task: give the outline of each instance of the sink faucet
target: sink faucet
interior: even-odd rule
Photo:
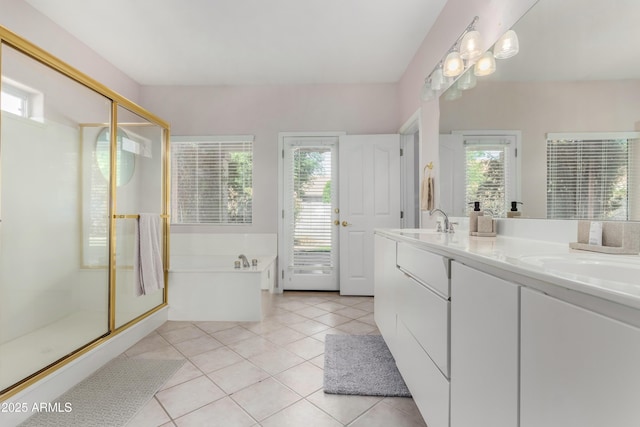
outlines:
[[[242,264],[244,268],[250,267],[250,264],[247,258],[244,254],[240,254],[238,258],[242,260]]]
[[[440,209],[436,208],[438,209],[434,209],[429,212],[430,216],[434,214],[435,213],[441,213],[444,218],[444,230],[442,230],[446,233],[450,232],[450,226],[448,217],[446,213]]]

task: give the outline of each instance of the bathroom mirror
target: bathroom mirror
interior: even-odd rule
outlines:
[[[633,41],[640,40],[640,26],[637,21],[640,11],[640,3],[636,0],[613,0],[609,2],[594,0],[539,0],[513,28],[519,36],[520,51],[515,57],[497,60],[497,71],[490,76],[478,77],[475,87],[461,91],[461,96],[455,99],[447,93],[440,97],[440,135],[461,131],[475,131],[479,134],[500,134],[519,133],[519,144],[516,162],[519,179],[516,197],[525,204],[521,207],[524,216],[535,218],[551,217],[547,169],[547,139],[550,133],[554,135],[633,132],[640,132],[640,57]],[[629,141],[626,201],[629,205],[627,219],[640,221],[640,172],[640,142],[632,137]],[[455,197],[465,197],[446,187],[451,178],[443,165],[440,170],[441,193],[452,192]],[[441,164],[444,143],[441,136]]]
[[[117,143],[116,152],[117,158],[116,162],[117,166],[116,175],[116,185],[121,186],[127,184],[133,176],[135,168],[135,154],[127,149],[127,143],[131,141],[125,131],[118,127],[117,132]],[[104,127],[99,133],[96,140],[96,160],[101,174],[108,180],[110,171],[110,141],[109,128]]]

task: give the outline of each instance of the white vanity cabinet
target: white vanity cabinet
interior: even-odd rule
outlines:
[[[374,257],[375,262],[374,269],[374,287],[375,291],[374,306],[374,318],[379,329],[387,345],[395,358],[396,322],[396,296],[398,289],[398,285],[403,275],[398,269],[396,263],[396,241],[376,234],[374,237]]]
[[[451,285],[451,427],[514,427],[518,425],[518,379],[519,335],[519,286],[496,277],[466,266],[458,262],[452,262]]]
[[[445,257],[434,254],[404,242],[397,242],[397,265],[402,274],[398,284],[395,297],[397,320],[396,349],[394,356],[398,367],[413,396],[414,400],[429,427],[449,427],[449,313],[450,303],[448,299],[449,289],[449,260]]]
[[[532,290],[522,288],[521,300],[521,410],[520,427],[600,427],[604,426],[627,427],[640,427],[640,329]]]

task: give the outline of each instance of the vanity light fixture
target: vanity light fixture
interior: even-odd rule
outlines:
[[[491,51],[486,51],[475,64],[473,73],[474,72],[475,76],[486,76],[491,74],[496,71],[496,64],[494,56]]]
[[[494,45],[493,54],[495,58],[500,59],[504,59],[509,58],[516,55],[519,51],[519,41],[517,35],[514,30],[509,30],[503,34]]]
[[[433,90],[429,81],[428,78],[426,78],[421,91],[421,100],[424,101],[430,101],[436,98],[436,91]]]
[[[477,78],[472,70],[468,70],[458,79],[457,84],[458,89],[463,90],[467,90],[471,89],[475,87],[477,82]]]
[[[443,75],[447,77],[455,77],[461,74],[464,70],[464,62],[459,52],[452,50],[447,56],[444,62],[443,67]]]
[[[445,81],[442,68],[439,64],[438,66],[432,73],[429,79],[431,88],[435,91],[438,91],[442,89],[445,84]]]
[[[482,45],[481,41],[480,34],[477,30],[473,29],[466,32],[462,39],[460,43],[460,58],[468,60],[474,60],[482,55]],[[476,18],[472,24],[472,28],[475,23],[477,18]]]
[[[445,100],[450,101],[458,99],[462,97],[462,93],[460,89],[459,89],[457,85],[452,85],[444,94],[444,96]]]

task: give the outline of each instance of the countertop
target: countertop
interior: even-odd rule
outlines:
[[[516,275],[590,295],[640,310],[640,256],[628,255],[608,255],[570,249],[568,244],[504,236],[488,237],[470,237],[465,229],[454,234],[440,233],[424,229],[377,229],[375,233],[400,241],[404,241],[456,260],[489,266]],[[579,273],[554,266],[555,261],[571,265],[575,263],[580,265],[578,269]],[[592,267],[598,274],[592,275],[587,271]],[[551,263],[545,264],[545,259]]]

